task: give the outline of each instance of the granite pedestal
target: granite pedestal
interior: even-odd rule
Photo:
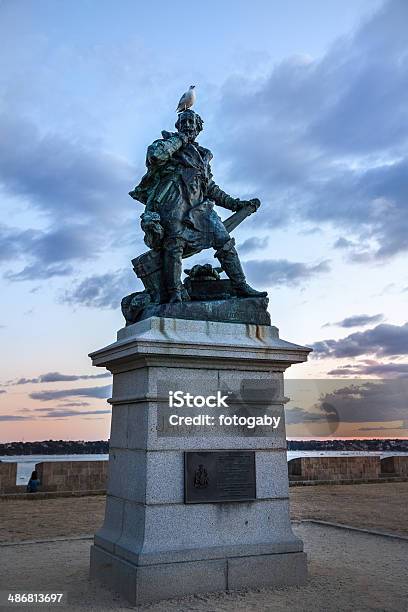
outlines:
[[[138,604],[203,592],[267,586],[296,585],[305,581],[307,572],[303,543],[292,532],[289,515],[288,480],[284,415],[283,373],[290,365],[306,361],[310,349],[280,340],[277,328],[269,326],[152,317],[121,329],[116,343],[91,354],[94,365],[108,368],[113,374],[112,415],[107,502],[104,524],[96,535],[91,554],[91,577],[116,590],[134,604]],[[197,395],[214,394],[219,389],[236,397],[242,390],[243,382],[261,383],[273,381],[278,392],[261,400],[257,399],[251,409],[262,414],[271,411],[282,416],[278,428],[268,433],[263,430],[249,431],[245,428],[221,428],[183,431],[164,427],[163,415],[169,400],[165,389],[182,389]],[[255,501],[186,504],[184,494],[184,452],[201,450],[251,450],[255,451],[256,497]]]

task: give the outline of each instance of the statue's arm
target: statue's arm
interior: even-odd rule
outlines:
[[[150,145],[147,150],[147,161],[148,165],[164,163],[170,159],[174,153],[182,147],[185,142],[181,134],[177,133],[166,139],[157,140]]]
[[[244,208],[246,208],[250,214],[257,211],[260,205],[260,202],[258,198],[254,198],[250,200],[242,200],[239,198],[234,198],[221,189],[214,181],[212,175],[211,168],[209,165],[209,180],[206,192],[206,197],[213,201],[218,205],[234,212],[238,211]],[[212,154],[210,152],[211,157],[212,159]]]
[[[212,200],[218,205],[222,207],[235,212],[242,207],[241,200],[238,198],[234,198],[221,189],[212,179],[208,184],[207,191],[207,197]]]

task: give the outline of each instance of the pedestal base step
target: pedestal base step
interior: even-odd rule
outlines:
[[[131,603],[137,605],[200,593],[229,591],[245,588],[291,586],[304,584],[307,578],[307,567],[306,554],[302,552],[227,558],[221,559],[160,564],[156,565],[137,566],[111,554],[94,544],[91,549],[90,577],[117,592]]]

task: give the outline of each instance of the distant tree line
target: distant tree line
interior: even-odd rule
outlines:
[[[0,444],[0,456],[13,455],[49,455],[86,454],[107,454],[109,451],[109,441],[102,440],[98,441],[77,441],[55,440],[45,440],[47,441],[23,442],[13,442]],[[339,440],[333,439],[331,440],[288,440],[287,444],[288,450],[293,451],[301,450],[318,451],[387,451],[408,452],[408,440],[394,439],[369,439]]]
[[[44,441],[24,442],[13,442],[0,444],[0,455],[55,455],[78,454],[105,454],[109,452],[109,441],[102,440],[98,441],[77,441],[55,440],[48,440]]]
[[[299,450],[328,451],[380,451],[384,452],[389,451],[408,452],[408,440],[398,439],[359,439],[345,440],[331,439],[329,440],[288,440],[287,444],[288,450],[294,451]]]

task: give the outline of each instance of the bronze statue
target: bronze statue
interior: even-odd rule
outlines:
[[[268,292],[259,292],[248,285],[235,247],[235,242],[229,232],[248,215],[256,212],[260,205],[259,199],[243,200],[229,196],[213,180],[210,163],[213,156],[210,150],[199,145],[195,140],[203,128],[203,121],[197,113],[190,109],[179,113],[174,134],[163,130],[162,138],[155,141],[148,147],[146,159],[147,172],[134,190],[130,192],[131,197],[145,205],[145,210],[141,217],[141,226],[145,234],[145,243],[152,249],[133,260],[135,271],[144,284],[146,291],[125,297],[122,308],[128,323],[138,318],[137,310],[160,304],[177,304],[194,300],[212,300],[234,298],[266,298]],[[218,272],[208,275],[205,281],[210,287],[207,294],[205,288],[198,291],[199,297],[194,295],[192,278],[186,283],[181,283],[182,259],[210,247],[214,249],[221,266],[217,270],[226,272],[230,282],[219,280]],[[214,209],[214,204],[232,211],[236,214],[223,222]],[[200,276],[195,269],[195,285]]]

